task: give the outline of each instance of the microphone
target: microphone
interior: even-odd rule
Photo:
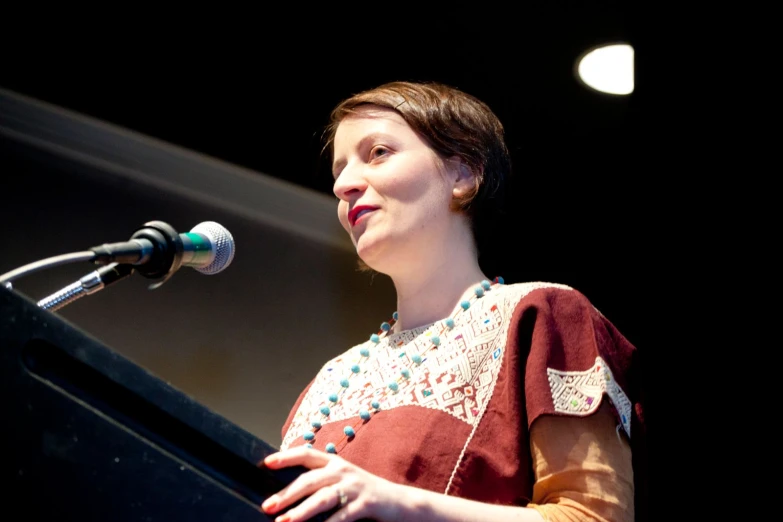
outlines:
[[[129,241],[105,244],[88,249],[96,255],[91,261],[96,264],[105,264],[114,263],[135,265],[137,273],[149,278],[168,278],[182,266],[189,266],[204,274],[211,275],[221,272],[232,262],[235,252],[235,243],[232,235],[224,226],[212,221],[205,221],[192,228],[189,232],[180,234],[172,227],[163,221],[149,221],[132,235]]]

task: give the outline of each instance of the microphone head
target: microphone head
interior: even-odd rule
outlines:
[[[232,235],[224,226],[212,221],[205,221],[195,226],[190,232],[200,234],[207,237],[212,243],[214,250],[214,259],[209,265],[202,267],[193,267],[196,271],[209,275],[215,274],[222,271],[232,262],[235,252],[235,243]]]

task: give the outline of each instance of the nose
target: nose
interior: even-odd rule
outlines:
[[[347,201],[360,195],[366,190],[368,184],[366,178],[362,175],[361,169],[347,165],[340,173],[334,184],[333,191],[336,196],[342,200]]]

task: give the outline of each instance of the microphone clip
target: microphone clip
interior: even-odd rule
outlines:
[[[147,278],[162,280],[150,286],[150,289],[158,288],[164,283],[182,266],[184,247],[182,239],[175,229],[170,225],[162,221],[149,221],[134,232],[129,241],[101,245],[90,249],[96,256],[91,260],[95,264],[106,265],[111,263],[130,264],[135,267],[135,271]]]
[[[184,248],[181,237],[172,226],[162,221],[149,221],[131,235],[131,240],[145,239],[151,242],[153,247],[149,260],[140,265],[136,266],[136,271],[144,277],[152,279],[163,279],[148,288],[152,290],[160,287],[181,267]]]

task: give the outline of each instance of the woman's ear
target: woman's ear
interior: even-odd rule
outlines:
[[[453,184],[452,189],[454,197],[459,198],[463,197],[475,191],[478,177],[468,165],[457,156],[453,156],[449,161],[452,175],[451,180]]]

